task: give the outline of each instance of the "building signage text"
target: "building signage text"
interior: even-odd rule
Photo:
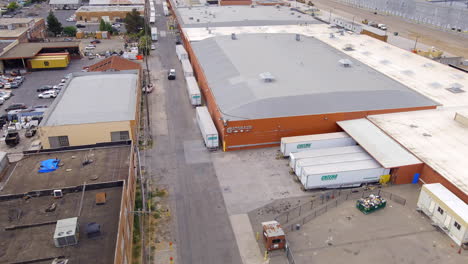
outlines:
[[[248,132],[254,127],[250,125],[248,126],[241,126],[233,127],[229,127],[226,129],[227,133],[233,133],[244,132]]]
[[[336,174],[332,175],[325,175],[321,177],[321,181],[336,180],[338,175]]]

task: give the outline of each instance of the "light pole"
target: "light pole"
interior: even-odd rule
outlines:
[[[413,51],[416,51],[416,47],[419,37],[420,36],[417,36],[415,42],[414,46]]]

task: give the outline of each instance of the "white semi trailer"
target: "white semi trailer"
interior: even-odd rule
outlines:
[[[307,167],[320,165],[325,164],[329,164],[347,162],[357,161],[364,160],[372,160],[373,158],[368,154],[364,152],[358,152],[356,153],[352,153],[335,155],[325,156],[310,158],[303,159],[298,161],[294,169],[295,174],[299,176],[302,174],[302,170]]]
[[[290,137],[285,137],[281,138],[281,151],[284,157],[288,157],[292,153],[314,149],[337,147],[345,146],[356,145],[356,143],[347,133],[343,132],[337,132],[333,133],[329,133],[302,136]]]
[[[389,173],[389,169],[382,168],[375,160],[364,160],[360,161],[327,164],[303,168],[300,179],[305,190],[323,188],[338,188],[359,186],[365,183],[378,182],[381,176]]]
[[[186,76],[187,89],[189,97],[190,102],[192,106],[197,106],[201,105],[201,95],[199,87],[195,77],[191,76],[187,77]]]
[[[197,122],[199,126],[204,142],[206,146],[209,150],[216,150],[219,146],[219,138],[217,130],[209,113],[207,107],[203,106],[201,106],[196,108],[196,114]]]
[[[317,149],[300,152],[291,153],[289,157],[289,163],[290,167],[294,170],[297,162],[302,159],[309,158],[332,155],[341,154],[354,153],[366,151],[363,148],[357,145],[352,146],[338,147],[333,148]]]

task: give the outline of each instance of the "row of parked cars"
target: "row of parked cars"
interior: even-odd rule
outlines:
[[[64,88],[66,84],[66,83],[71,76],[70,74],[66,74],[63,79],[61,79],[60,83],[56,85],[44,85],[40,87],[36,90],[39,94],[38,93],[38,98],[44,99],[49,98],[56,98],[60,92],[62,88]]]
[[[8,89],[12,89],[19,88],[22,84],[24,82],[25,78],[24,76],[8,76],[2,75],[0,78],[0,88]]]

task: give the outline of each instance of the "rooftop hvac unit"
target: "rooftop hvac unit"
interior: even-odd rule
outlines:
[[[79,218],[75,217],[74,218],[70,218],[58,220],[56,226],[56,228],[54,234],[54,243],[56,247],[63,247],[72,245],[76,245],[78,242],[79,230],[78,219]]]
[[[97,237],[101,235],[101,231],[100,224],[93,222],[89,223],[88,224],[86,230],[87,236],[88,238],[92,238]]]
[[[300,41],[300,34],[296,34],[296,41]]]
[[[265,73],[260,73],[259,75],[261,79],[265,82],[270,83],[268,82],[272,82],[276,79],[275,78],[270,72],[263,72]]]
[[[328,37],[333,38],[335,37],[334,33],[330,33],[330,36]]]
[[[54,190],[53,193],[54,198],[59,198],[63,197],[63,193],[62,190],[58,189],[56,190]]]
[[[353,51],[354,49],[354,45],[350,44],[346,44],[343,49],[343,50],[348,51]]]
[[[235,33],[233,33],[232,32],[231,37],[232,40],[236,40],[237,38]]]
[[[352,66],[352,62],[348,59],[340,59],[339,62],[343,67],[350,67]]]

